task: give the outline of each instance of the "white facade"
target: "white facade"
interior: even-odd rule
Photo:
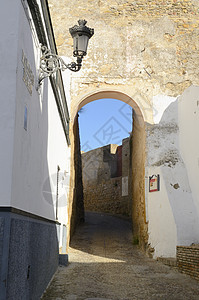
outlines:
[[[156,174],[160,174],[160,192],[149,193],[147,187],[147,193],[146,197],[148,201],[147,209],[148,213],[149,243],[155,250],[154,257],[176,257],[176,245],[188,245],[199,243],[199,189],[197,181],[199,177],[198,151],[199,144],[196,137],[196,134],[199,123],[198,114],[199,110],[198,106],[197,95],[199,91],[199,87],[189,87],[181,97],[175,99],[171,97],[167,97],[167,107],[164,100],[162,107],[158,110],[163,115],[148,133],[147,141],[148,149],[148,166],[146,169],[147,177]],[[160,106],[163,96],[159,96],[156,100]],[[154,118],[158,120],[157,113]]]
[[[17,59],[17,46],[18,44],[17,37],[19,18],[18,12],[19,10],[19,5],[18,1],[14,1],[11,6],[11,1],[4,1],[4,8],[0,12],[0,33],[1,37],[0,42],[0,89],[1,93],[0,126],[0,138],[1,142],[0,159],[1,170],[0,175],[0,192],[1,206],[10,206],[11,202],[12,169],[13,161],[14,133],[15,123],[15,110],[16,106],[15,102],[16,96],[16,81]],[[9,14],[10,18],[8,19]]]
[[[55,98],[49,79],[45,79],[39,91],[37,90],[38,80],[39,63],[41,51],[36,31],[27,2],[19,1],[5,1],[0,20],[1,24],[0,29],[1,33],[0,62],[1,69],[0,88],[1,92],[0,129],[1,144],[0,155],[1,170],[0,175],[0,206],[15,208],[50,220],[56,220],[56,198],[58,198],[58,222],[67,225],[67,198],[68,190],[70,149],[67,142],[59,115]],[[34,77],[34,83],[29,85],[32,93],[28,90],[27,83],[24,82],[24,69],[28,68],[24,64],[24,59],[27,59],[27,64],[31,71]],[[58,165],[60,169],[59,173],[58,196],[57,195],[57,171]],[[24,128],[25,109],[27,112],[27,128]]]
[[[69,125],[69,116],[65,92],[61,75],[59,71],[54,75],[43,80],[42,85],[38,88],[40,58],[42,54],[40,44],[46,45],[52,52],[56,54],[56,47],[49,15],[48,4],[46,0],[5,0],[0,13],[0,98],[0,138],[1,142],[0,153],[0,272],[0,300],[9,299],[39,299],[49,283],[57,268],[60,258],[63,264],[67,264],[68,200],[70,168]]]
[[[199,174],[199,142],[197,137],[197,133],[199,126],[199,97],[198,99],[199,91],[199,86],[193,86],[185,91],[183,95],[179,98],[179,126],[180,130],[179,137],[179,144],[181,151],[181,155],[186,165],[189,180],[189,184],[191,189],[195,208],[199,217],[199,186],[198,182]]]

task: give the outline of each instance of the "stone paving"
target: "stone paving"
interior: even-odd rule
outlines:
[[[131,225],[127,220],[107,215],[94,213],[86,213],[86,223],[79,227],[72,241],[69,253],[69,265],[66,267],[60,267],[47,291],[43,296],[42,300],[48,300],[52,299],[59,300],[65,299],[70,300],[120,300],[135,300],[139,299],[146,300],[182,300],[199,299],[199,282],[186,275],[179,273],[176,269],[166,266],[161,263],[146,257],[137,247],[132,245]]]

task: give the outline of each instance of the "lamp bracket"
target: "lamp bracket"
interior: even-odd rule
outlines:
[[[52,51],[50,50],[45,46],[41,46],[42,55],[40,59],[40,70],[39,81],[39,85],[41,85],[42,80],[50,76],[58,70],[62,70],[63,71],[67,69],[72,70],[70,71],[76,72],[80,70],[81,69],[82,57],[78,56],[77,58],[77,62],[72,62],[68,64],[65,63],[63,59],[59,56],[50,52]]]

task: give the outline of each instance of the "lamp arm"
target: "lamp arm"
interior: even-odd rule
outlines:
[[[77,62],[72,62],[68,64],[66,64],[62,58],[58,56],[58,57],[61,67],[60,69],[63,71],[67,69],[72,70],[70,71],[76,72],[80,70],[81,68],[82,59],[81,57],[77,57]]]
[[[50,76],[58,70],[62,70],[63,71],[67,69],[72,70],[70,71],[76,72],[80,70],[81,69],[82,57],[77,57],[77,62],[72,62],[68,64],[65,63],[63,59],[59,56],[55,54],[51,53],[51,52],[46,46],[42,46],[41,49],[42,51],[42,55],[40,59],[40,69],[39,84],[41,84],[41,81],[45,78]]]

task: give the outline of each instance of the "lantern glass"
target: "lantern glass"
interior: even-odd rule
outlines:
[[[87,53],[88,42],[91,37],[92,37],[94,33],[94,29],[92,29],[86,26],[87,21],[85,20],[79,20],[78,23],[79,24],[78,26],[76,25],[69,29],[69,31],[73,39],[73,54],[75,57],[79,57],[83,58]]]
[[[84,34],[77,33],[73,38],[73,54],[75,57],[80,56],[82,57],[86,55],[87,54],[87,50],[89,38],[87,35],[82,35]]]

